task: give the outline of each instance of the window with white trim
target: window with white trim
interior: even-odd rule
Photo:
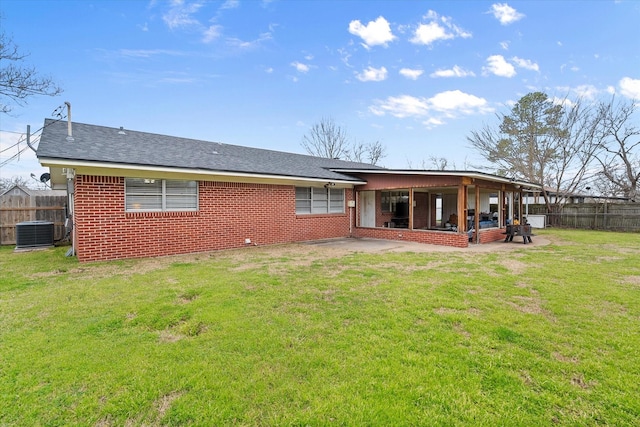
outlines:
[[[125,210],[134,212],[137,211],[196,211],[198,208],[198,188],[197,181],[156,179],[134,178],[125,178]]]
[[[345,194],[344,189],[308,187],[296,187],[295,190],[296,197],[295,201],[296,207],[296,214],[312,214],[335,213],[344,213],[345,205]]]

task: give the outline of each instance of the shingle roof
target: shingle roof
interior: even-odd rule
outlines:
[[[361,181],[357,178],[343,173],[334,172],[329,169],[380,169],[374,165],[248,147],[141,132],[130,130],[72,122],[73,141],[67,141],[67,122],[46,119],[37,151],[38,158],[103,163],[192,169],[206,171],[256,174],[349,181]]]

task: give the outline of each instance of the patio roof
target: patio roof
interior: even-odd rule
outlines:
[[[432,176],[449,176],[464,177],[487,180],[489,181],[520,186],[523,191],[532,191],[541,190],[542,186],[534,183],[486,173],[477,171],[440,170],[425,170],[403,169],[333,169],[331,170],[338,173],[355,174],[368,174],[391,175],[409,175]]]

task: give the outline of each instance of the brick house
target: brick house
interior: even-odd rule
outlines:
[[[465,247],[472,241],[480,243],[501,239],[507,218],[522,210],[513,201],[522,189],[539,188],[533,184],[477,172],[391,170],[366,164],[211,142],[77,123],[68,123],[46,119],[37,153],[40,163],[50,169],[52,189],[67,189],[73,226],[73,248],[80,262],[201,252],[241,247],[247,245],[265,245],[341,237],[372,237]],[[497,204],[489,204],[490,197],[498,200]]]

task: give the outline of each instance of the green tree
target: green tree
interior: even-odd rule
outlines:
[[[548,191],[553,191],[556,196],[554,204],[556,208],[560,208],[563,197],[575,192],[587,174],[597,148],[595,136],[595,122],[592,108],[584,107],[581,101],[572,101],[565,99],[555,101],[542,92],[533,92],[522,97],[512,108],[509,114],[498,115],[500,122],[498,128],[487,126],[478,131],[473,131],[467,139],[472,145],[490,164],[501,175],[524,180],[543,185],[542,193],[548,208],[552,209]]]

